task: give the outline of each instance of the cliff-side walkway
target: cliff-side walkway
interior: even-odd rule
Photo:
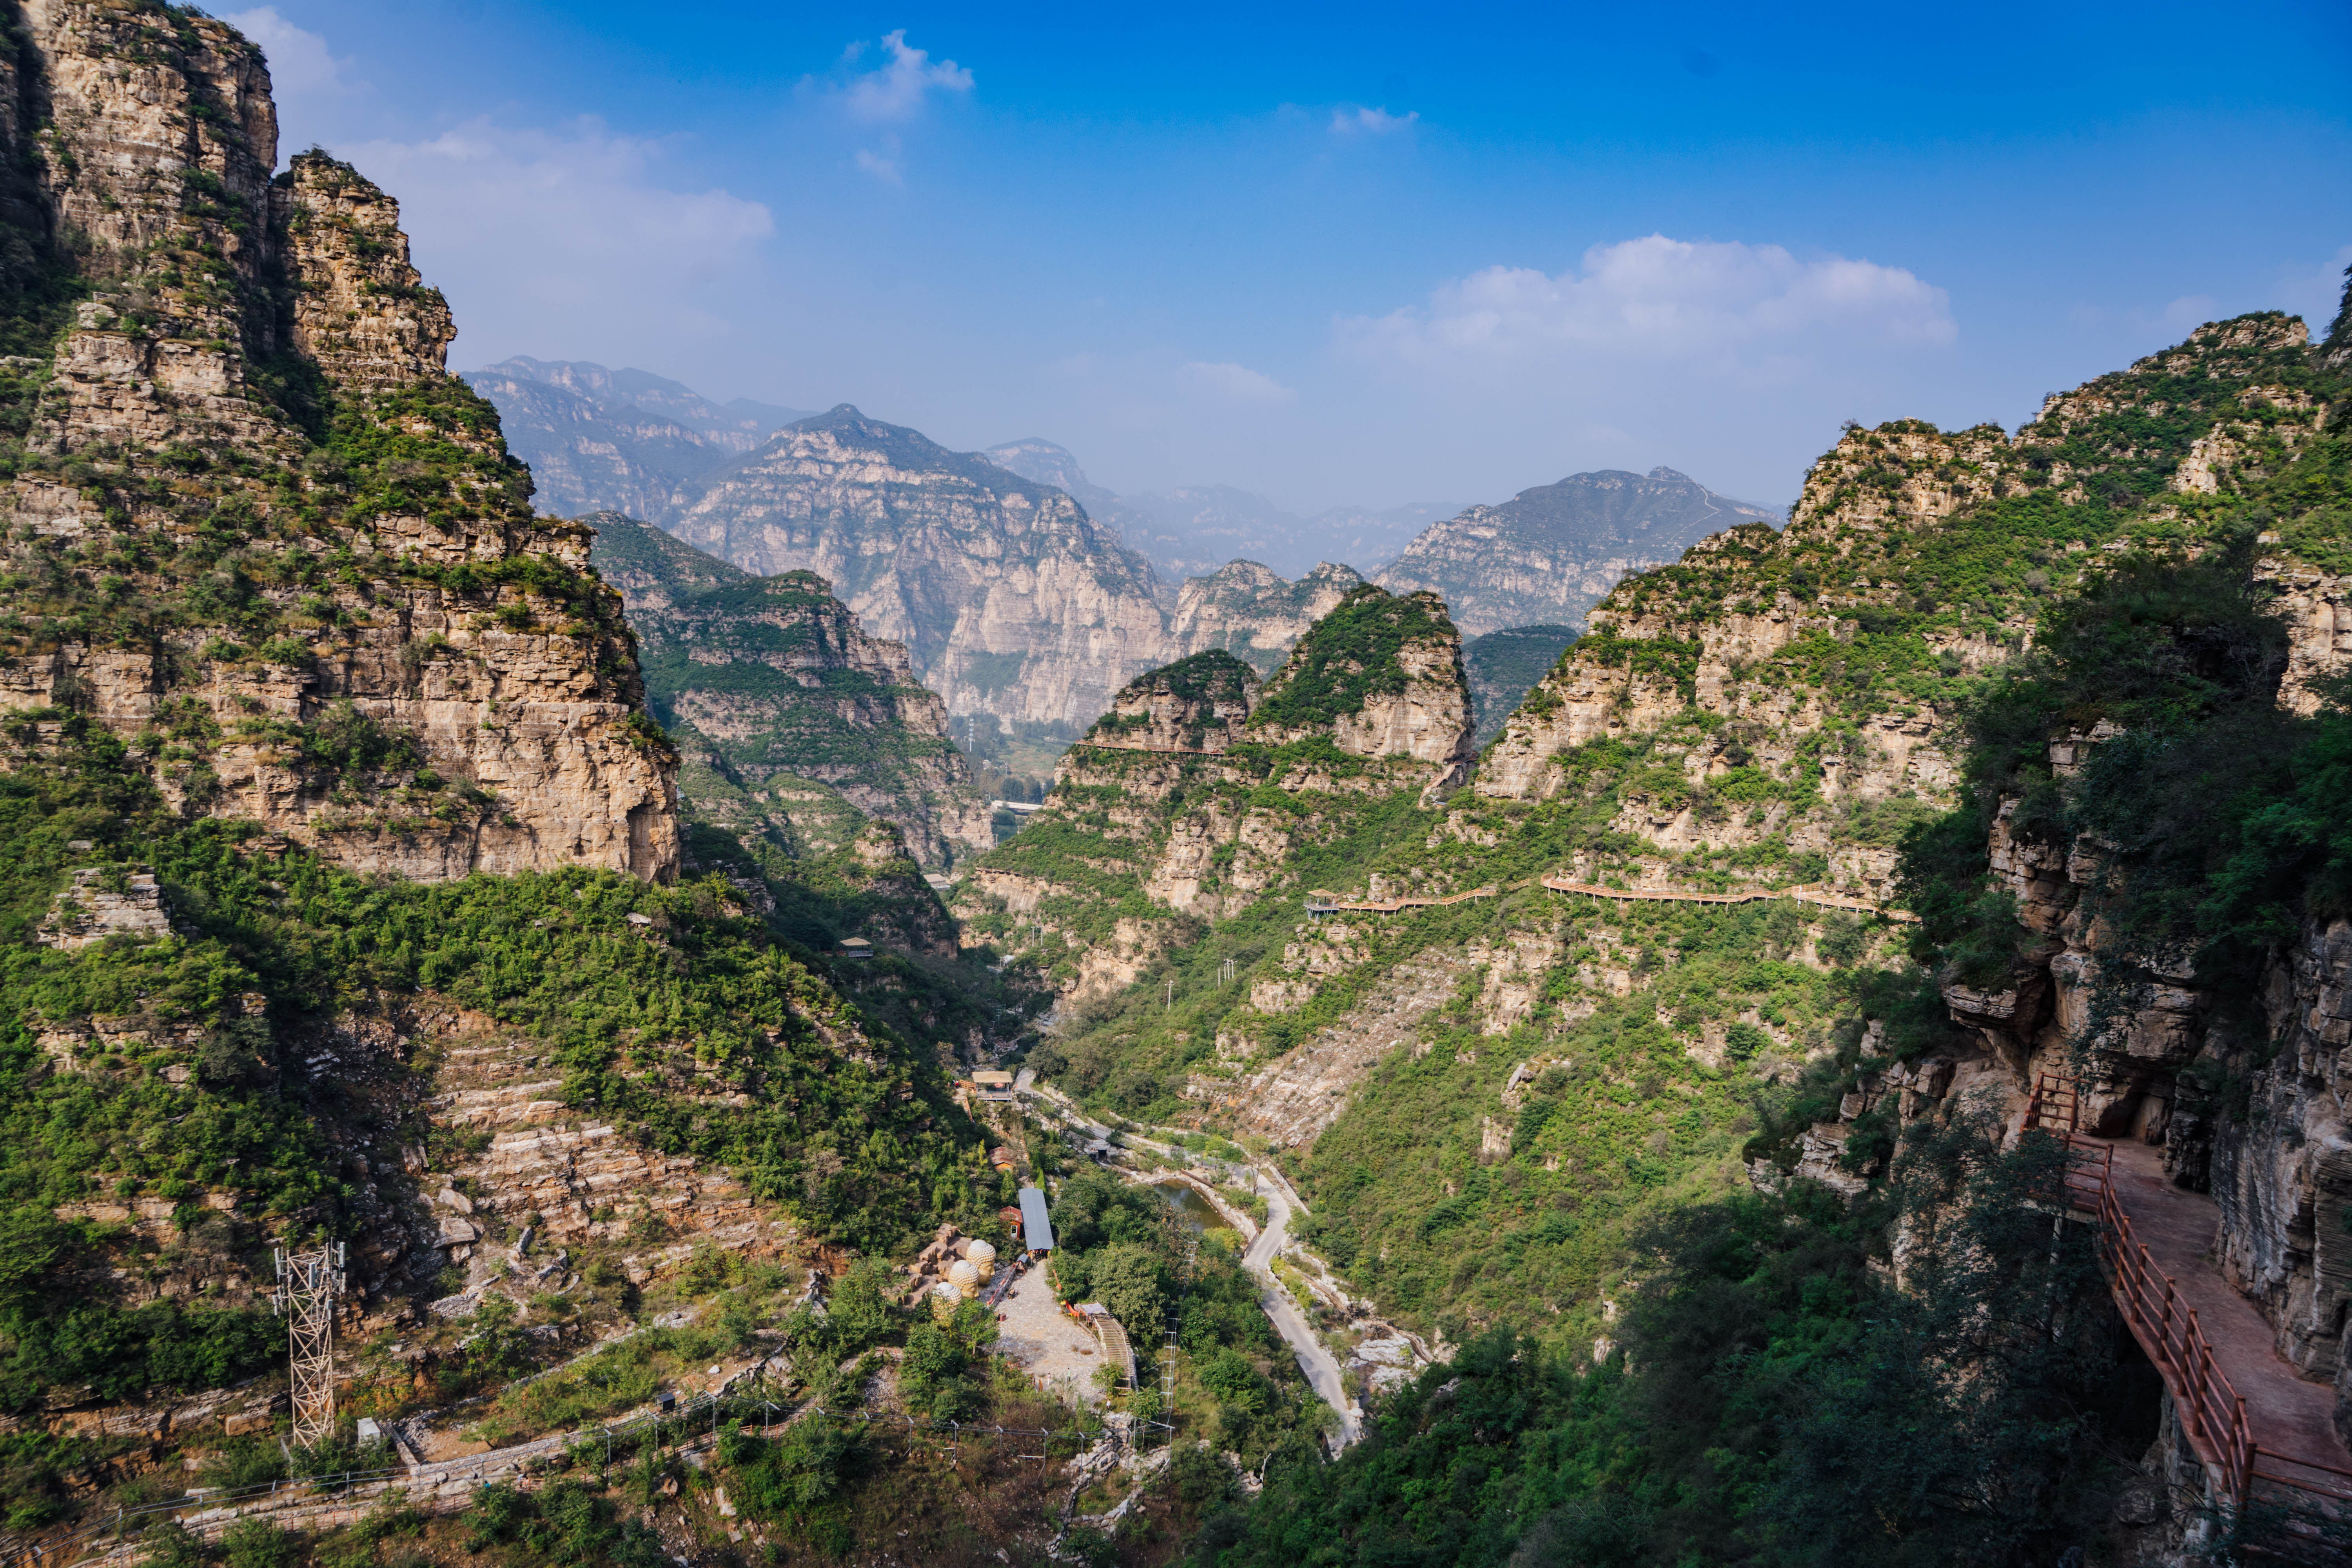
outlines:
[[[2286,1480],[2337,1496],[2352,1496],[2352,1457],[2333,1426],[2334,1391],[2329,1385],[2305,1381],[2276,1350],[2274,1331],[2259,1309],[2228,1284],[2210,1258],[2219,1225],[2219,1208],[2212,1197],[2177,1187],[2165,1177],[2159,1151],[2132,1139],[2114,1140],[2111,1181],[2116,1201],[2130,1219],[2134,1237],[2197,1318],[2216,1365],[2243,1402],[2251,1435],[2261,1454],[2253,1466],[2258,1478]]]

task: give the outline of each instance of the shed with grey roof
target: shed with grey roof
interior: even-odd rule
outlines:
[[[1034,1257],[1053,1249],[1055,1242],[1045,1194],[1038,1187],[1025,1186],[1019,1189],[1018,1199],[1021,1210],[1024,1250]]]

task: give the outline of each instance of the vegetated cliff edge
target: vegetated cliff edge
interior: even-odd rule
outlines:
[[[757,579],[646,523],[604,512],[580,520],[595,529],[594,560],[604,577],[621,587],[653,710],[683,750],[700,753],[738,789],[778,799],[785,817],[812,782],[865,814],[897,824],[922,862],[935,867],[994,846],[990,810],[977,794],[969,766],[948,737],[945,705],[916,680],[904,646],[868,637],[822,579],[805,571]],[[800,828],[826,837],[823,809]]]
[[[159,4],[71,0],[15,12],[0,202],[12,287],[0,293],[0,461],[8,521],[0,817],[0,1055],[13,1091],[0,1110],[0,1229],[9,1239],[0,1407],[117,1481],[219,1439],[224,1418],[269,1420],[270,1385],[231,1402],[214,1392],[283,1363],[284,1325],[257,1310],[270,1243],[334,1238],[352,1246],[347,1345],[398,1327],[410,1360],[354,1368],[396,1401],[451,1396],[524,1369],[595,1326],[561,1305],[678,1267],[703,1243],[740,1257],[824,1237],[887,1247],[949,1208],[981,1225],[1010,1192],[960,1151],[974,1142],[912,1016],[934,1000],[895,958],[869,960],[873,994],[853,1007],[724,879],[680,884],[672,749],[645,711],[619,596],[590,567],[588,530],[531,516],[529,475],[502,450],[494,412],[440,368],[451,318],[410,267],[390,198],[318,152],[273,179],[275,123],[260,53],[223,22]],[[72,1507],[62,1468],[10,1473],[41,1519]],[[497,1287],[495,1354],[461,1354],[455,1323]],[[563,1251],[520,1272],[529,1233],[561,1236]]]
[[[1469,706],[1457,636],[1433,595],[1394,596],[1366,584],[1314,624],[1270,680],[1223,649],[1195,654],[1131,682],[1057,770],[1055,791],[1014,840],[980,860],[958,890],[954,906],[970,929],[998,939],[1072,996],[1100,996],[1129,983],[1192,923],[1237,911],[1275,884],[1292,888],[1311,873],[1319,842],[1369,831],[1391,831],[1458,784],[1469,762]]]
[[[2162,1452],[2137,1475],[2067,1458],[2156,1432],[2155,1394],[2113,1427],[2085,1397],[2133,1376],[2096,1332],[2105,1289],[2086,1253],[1986,1241],[1987,1273],[1944,1272],[1924,1297],[1887,1291],[1872,1273],[1892,1213],[2015,1215],[1998,1119],[2021,1108],[2029,1071],[2063,1067],[2084,1082],[2094,1124],[2210,1154],[2230,1266],[2271,1308],[2284,1352],[2325,1377],[2343,1356],[2332,1246],[2309,1227],[2332,1213],[2342,1121],[2326,1041],[2341,1026],[2340,895],[2328,892],[2329,675],[2347,663],[2342,386],[2291,320],[2261,315],[2204,327],[2180,345],[2058,398],[2018,437],[1903,423],[1850,433],[1816,468],[1790,530],[1737,529],[1619,588],[1442,812],[1308,874],[1337,891],[1496,887],[1496,896],[1437,909],[1305,919],[1287,885],[1176,934],[1128,988],[1070,1010],[1052,1050],[1059,1083],[1128,1115],[1266,1138],[1316,1211],[1307,1236],[1345,1277],[1323,1324],[1344,1344],[1374,1312],[1461,1341],[1505,1325],[1555,1349],[1489,1345],[1434,1373],[1341,1474],[1270,1484],[1221,1560],[1276,1563],[1297,1540],[1412,1542],[1437,1562],[1463,1561],[1460,1542],[1611,1540],[1637,1560],[1802,1558],[1797,1540],[1958,1542],[2179,1534]],[[1945,1382],[1983,1295],[2063,1261],[2063,1357]],[[1820,881],[1917,907],[1917,928],[1792,903],[1615,905],[1528,885],[1561,868],[1588,879],[1708,891]],[[2234,971],[2186,969],[2125,916],[2137,907],[2194,921],[2219,889],[2222,931],[2260,937]],[[1851,1519],[1832,1500],[1864,1473],[1969,1479]],[[1608,1433],[1639,1434],[1641,1477],[1559,1489],[1557,1456],[1614,1454]],[[2053,1413],[2060,1445],[2021,1454],[1987,1418],[2030,1408]],[[2143,625],[2069,668],[2055,642],[2079,603],[2091,626]],[[1976,715],[2022,715],[1988,793]],[[2001,696],[2047,658],[2082,680],[2029,706]],[[1440,1473],[1468,1500],[1404,1524],[1406,1490]],[[1631,1339],[1642,1371],[1624,1384],[1570,1375]],[[2151,693],[2135,716],[2113,652],[2145,646]],[[1471,1429],[1517,1434],[1505,1481]],[[1568,1389],[1535,1425],[1495,1400]],[[2212,1034],[2231,995],[2264,997],[2265,1012]],[[1904,1148],[1947,1163],[1879,1182]],[[1931,1376],[1885,1381],[1901,1344]],[[1823,1186],[1856,1194],[1857,1208],[1821,1207]],[[1105,821],[1149,811],[1106,796]]]
[[[33,67],[9,78],[17,103],[48,103],[55,128],[33,138],[11,118],[12,224],[49,296],[37,364],[14,366],[8,393],[22,447],[5,498],[15,548],[0,661],[0,703],[89,714],[121,736],[171,801],[193,812],[255,819],[355,867],[429,878],[585,862],[658,879],[675,874],[677,842],[667,748],[646,722],[614,596],[588,570],[586,531],[531,515],[529,475],[504,454],[492,411],[442,369],[453,326],[439,294],[419,283],[392,201],[344,165],[310,153],[272,181],[275,129],[259,55],[223,27],[99,5],[63,5],[29,16]]]

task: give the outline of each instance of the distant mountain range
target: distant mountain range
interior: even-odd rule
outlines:
[[[1300,576],[1320,562],[1345,563],[1365,573],[1376,572],[1393,559],[1428,525],[1458,510],[1452,503],[1415,502],[1381,510],[1339,506],[1307,517],[1286,511],[1262,495],[1221,484],[1181,487],[1165,492],[1122,496],[1092,482],[1068,449],[1039,437],[990,447],[982,454],[1002,468],[1065,489],[1171,582],[1212,573],[1230,560],[1255,560],[1287,576]]]
[[[614,370],[588,362],[547,362],[519,356],[466,374],[464,379],[499,408],[509,448],[532,469],[540,510],[567,517],[607,510],[647,519],[677,503],[701,479],[760,446],[776,430],[812,413],[740,398],[716,405],[682,384],[635,369]]]
[[[1587,610],[1626,574],[1673,561],[1698,539],[1741,522],[1779,521],[1775,510],[1722,497],[1674,469],[1577,474],[1494,506],[1416,503],[1379,511],[1339,507],[1303,518],[1248,491],[1216,484],[1126,497],[1093,482],[1067,447],[1036,437],[963,454],[844,405],[821,415],[740,398],[721,405],[646,371],[518,357],[471,374],[470,383],[499,408],[510,451],[532,466],[541,510],[571,516],[614,511],[653,524],[750,574],[817,572],[873,636],[905,643],[916,674],[959,717],[992,714],[1009,733],[1056,744],[1078,734],[1136,674],[1205,647],[1224,647],[1270,670],[1311,623],[1366,574],[1392,592],[1436,591],[1469,637],[1516,627],[1580,628]]]

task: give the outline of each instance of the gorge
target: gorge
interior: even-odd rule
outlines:
[[[1853,424],[1812,466],[1786,520],[1667,470],[1590,472],[1421,525],[1387,562],[1225,559],[1171,587],[1118,507],[1048,441],[961,454],[845,405],[814,415],[567,360],[448,374],[449,304],[412,265],[394,196],[322,150],[279,161],[268,64],[231,24],[153,0],[10,5],[0,169],[0,1506],[19,1554],[246,1568],[773,1562],[1487,1564],[2344,1561],[2352,1517],[2352,1160],[2342,1056],[2351,1039],[2352,300],[2321,342],[2283,312],[2235,316],[2047,402],[2020,428]],[[2161,1258],[2249,1417],[2232,1438],[2148,1326],[2117,1312],[2120,1215]],[[339,1264],[325,1440],[298,1443],[276,1253],[331,1247]],[[1055,759],[1015,825],[969,720]]]

